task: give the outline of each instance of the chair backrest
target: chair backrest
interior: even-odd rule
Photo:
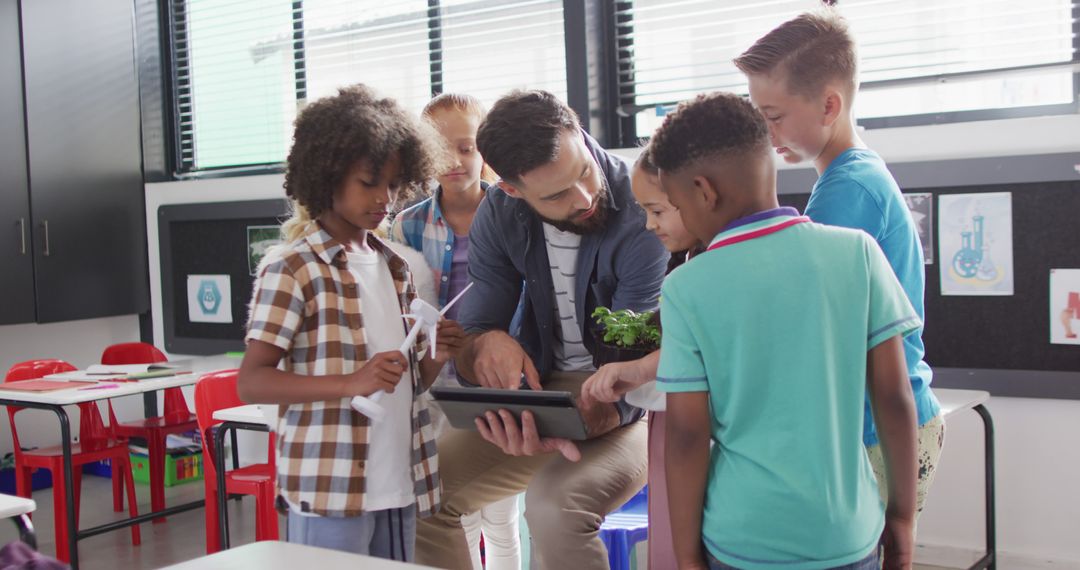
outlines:
[[[16,382],[41,378],[47,375],[77,370],[74,366],[62,360],[56,359],[40,359],[18,363],[11,367],[5,376],[4,382]],[[79,436],[83,441],[107,439],[113,434],[104,426],[99,410],[94,402],[78,404],[80,411],[80,427]],[[15,414],[25,408],[17,406],[7,406],[8,414],[16,456],[21,456],[22,450],[19,441],[15,421]]]
[[[166,355],[151,344],[140,342],[131,342],[111,345],[104,350],[101,357],[101,365],[149,364],[168,361]],[[172,388],[164,391],[164,411],[163,416],[187,419],[191,413],[182,392],[179,388]],[[117,421],[110,399],[109,407],[110,421],[112,425],[116,425]]]
[[[217,450],[213,449],[213,440],[210,428],[221,423],[221,420],[214,420],[212,416],[218,410],[245,405],[238,395],[237,382],[238,370],[234,369],[210,373],[201,377],[195,387],[195,396],[196,416],[203,448],[204,479],[208,481],[216,477],[216,470],[214,460]]]
[[[101,357],[101,364],[108,365],[138,364],[163,362],[167,361],[167,357],[153,345],[140,342],[131,342],[111,345],[104,350]]]
[[[5,377],[4,382],[14,382],[41,378],[47,375],[77,370],[74,366],[60,359],[40,359],[17,363],[10,368]]]

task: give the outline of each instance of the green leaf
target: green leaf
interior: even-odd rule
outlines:
[[[604,330],[603,341],[609,344],[613,342],[618,346],[627,347],[650,347],[655,346],[659,343],[660,337],[659,327],[650,323],[653,313],[649,312],[639,313],[629,309],[622,309],[614,312],[605,307],[597,307],[592,314],[598,324],[602,325]]]

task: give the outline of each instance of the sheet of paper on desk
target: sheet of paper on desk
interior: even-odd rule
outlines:
[[[31,380],[4,383],[0,389],[7,390],[33,392],[48,392],[73,388],[85,387],[88,383],[76,381],[63,381],[43,379]]]
[[[45,378],[52,381],[66,381],[87,383],[88,382],[95,382],[103,380],[116,380],[125,377],[127,373],[115,373],[111,374],[93,373],[83,370],[77,370],[66,372],[46,375]]]
[[[144,380],[157,378],[177,376],[191,374],[191,371],[167,369],[159,369],[155,370],[151,370],[143,373],[133,373],[119,379],[122,380]]]
[[[101,380],[119,381],[132,380],[139,380],[172,376],[191,373],[189,371],[169,368],[160,368],[147,370],[147,365],[98,366],[96,370],[92,366],[86,370],[73,371],[48,375],[44,378],[55,380],[63,380],[79,382],[95,382]],[[133,368],[129,371],[122,370],[126,368]]]
[[[111,365],[94,364],[87,367],[85,373],[94,375],[119,374],[140,374],[162,370],[172,370],[176,371],[185,370],[189,368],[178,363],[162,362],[161,363],[143,364]]]

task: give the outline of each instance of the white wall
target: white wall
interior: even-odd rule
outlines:
[[[870,130],[861,132],[864,141],[888,162],[900,162],[1072,152],[1080,150],[1080,115],[1067,115],[925,126]]]
[[[5,372],[15,363],[34,359],[59,358],[81,368],[99,362],[103,349],[114,343],[139,341],[139,325],[137,315],[114,317],[45,324],[28,324],[0,326],[0,371]],[[21,445],[39,447],[56,445],[60,442],[58,421],[53,413],[39,410],[26,410],[17,415]],[[141,417],[142,407],[141,397],[130,397],[117,400],[113,406],[120,419],[125,420]],[[13,446],[6,414],[0,421],[0,455],[11,451]],[[73,434],[78,432],[78,409],[72,406],[68,408]],[[102,417],[107,419],[107,409],[102,406]]]
[[[996,433],[996,486],[999,550],[1031,559],[1071,562],[1080,568],[1080,520],[1077,516],[1077,507],[1080,503],[1080,485],[1075,484],[1080,466],[1080,448],[1076,443],[1076,434],[1080,433],[1080,402],[1015,398],[992,398],[987,406],[993,417]],[[983,544],[983,430],[981,421],[974,412],[963,412],[950,419],[946,429],[946,442],[937,478],[919,523],[919,543],[979,550]],[[1024,378],[1018,375],[1016,382],[1023,382]]]

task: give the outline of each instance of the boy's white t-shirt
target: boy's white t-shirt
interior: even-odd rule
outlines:
[[[557,324],[556,329],[557,342],[554,347],[555,370],[566,371],[590,371],[594,369],[591,356],[584,345],[580,326],[576,316],[575,282],[581,235],[562,231],[544,222],[543,227],[554,291]]]
[[[411,425],[413,396],[410,381],[411,376],[408,369],[393,392],[382,395],[378,402],[386,411],[384,419],[371,422],[365,477],[366,485],[364,511],[373,511],[405,507],[415,503],[413,479],[411,469],[412,434]],[[392,276],[385,259],[373,250],[348,252],[348,263],[357,283],[365,332],[367,351],[369,357],[381,352],[399,349],[406,336],[400,307]]]

